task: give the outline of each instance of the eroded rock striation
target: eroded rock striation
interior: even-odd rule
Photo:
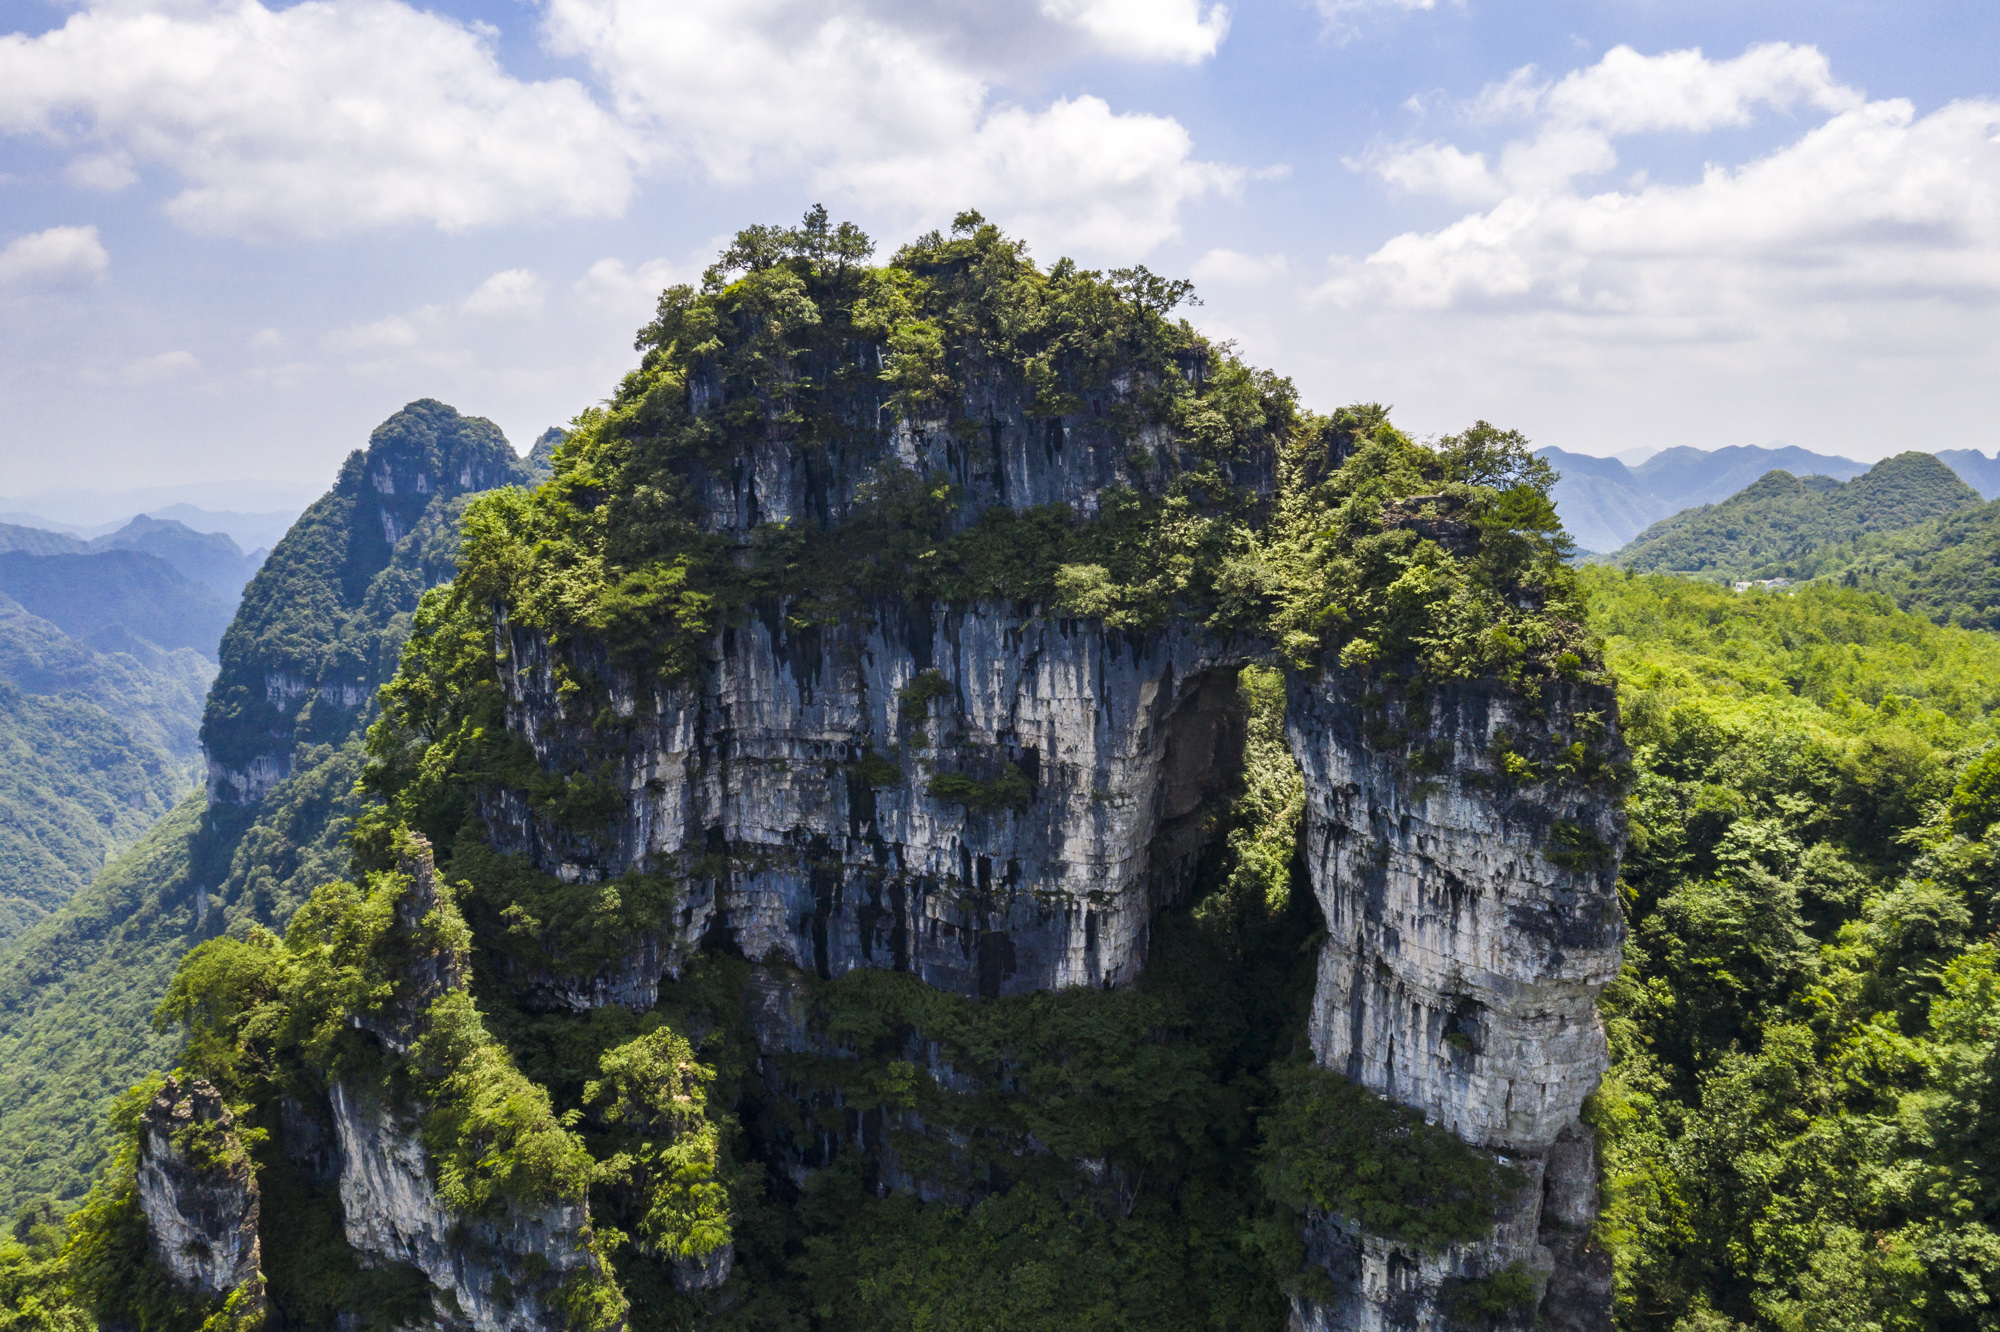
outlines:
[[[1326,924],[1311,1018],[1312,1049],[1322,1065],[1442,1123],[1467,1143],[1503,1156],[1529,1177],[1489,1240],[1428,1254],[1323,1221],[1313,1239],[1341,1294],[1332,1304],[1301,1308],[1303,1326],[1330,1329],[1432,1328],[1454,1326],[1453,1286],[1520,1263],[1533,1274],[1544,1325],[1609,1329],[1609,1258],[1589,1244],[1597,1193],[1591,1131],[1578,1118],[1609,1062],[1596,996],[1616,974],[1623,929],[1615,876],[1626,835],[1606,781],[1521,770],[1523,737],[1603,736],[1616,711],[1608,686],[1554,687],[1532,703],[1487,681],[1440,689],[1415,718],[1399,701],[1368,699],[1366,682],[1331,669],[1292,681],[1288,729],[1307,781],[1305,852]],[[1421,776],[1368,742],[1370,725],[1406,727],[1431,770]]]
[[[1204,1169],[1219,1234],[1278,1203],[1300,1220],[1305,1264],[1230,1298],[1276,1316],[1281,1281],[1300,1329],[1609,1328],[1608,1267],[1592,1240],[1597,1174],[1582,1105],[1606,1066],[1595,998],[1619,964],[1616,703],[1581,624],[1544,475],[1519,439],[1484,424],[1433,449],[1402,436],[1374,406],[1323,419],[1167,314],[1186,291],[1143,272],[1041,271],[973,217],[872,270],[821,231],[745,233],[704,291],[669,290],[619,393],[564,437],[547,486],[478,500],[453,582],[426,597],[370,738],[372,810],[354,836],[368,885],[322,888],[286,935],[274,989],[316,1016],[284,1055],[300,1068],[329,1048],[344,1061],[283,1119],[287,1152],[338,1190],[343,1236],[362,1261],[420,1271],[441,1326],[618,1328],[628,1272],[694,1321],[797,1280],[801,1251],[832,1281],[876,1203],[978,1208],[1019,1188],[1071,1235],[1143,1225],[1150,1256],[1184,1243],[1161,1172]],[[1322,1167],[1298,1196],[1254,1195],[1260,1087],[1277,1087],[1285,1042],[1190,1035],[1189,998],[1146,993],[1195,887],[1268,926],[1304,879],[1325,929],[1306,1006],[1302,916],[1287,917],[1267,1021],[1305,1009],[1315,1080],[1406,1127],[1431,1120],[1453,1161],[1496,1160],[1507,1196],[1479,1196],[1449,1228],[1364,1224]],[[352,705],[326,661],[259,676],[216,790],[249,799],[317,710]],[[359,468],[353,497],[379,507],[494,475]],[[1249,927],[1199,944],[1214,967],[1249,967]],[[1131,1150],[1124,1120],[1158,1114],[1163,1151]],[[1174,1115],[1236,1114],[1226,1148]],[[1269,807],[1243,812],[1254,745],[1266,785]],[[928,1270],[884,1273],[870,1291],[937,1279]],[[1300,1153],[1351,1151],[1305,1125]],[[754,1194],[761,1235],[731,1230]],[[1253,737],[1245,679],[1265,690]],[[630,1242],[607,1261],[593,1234]]]
[[[250,1160],[236,1131],[234,1117],[215,1088],[201,1079],[170,1075],[141,1115],[136,1189],[154,1254],[177,1286],[193,1295],[219,1300],[243,1289],[237,1308],[247,1315],[262,1304],[258,1226],[261,1198]]]

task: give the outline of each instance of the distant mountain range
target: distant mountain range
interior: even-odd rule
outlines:
[[[1736,446],[1710,451],[1683,446],[1659,452],[1632,466],[1621,460],[1573,453],[1551,447],[1536,451],[1561,474],[1552,494],[1566,527],[1583,551],[1602,553],[1617,551],[1653,524],[1689,508],[1718,503],[1773,471],[1845,481],[1868,472],[1870,464],[1793,447]],[[1973,450],[1948,450],[1934,454],[1984,499],[2000,498],[2000,461]]]
[[[1795,476],[1783,470],[1768,472],[1720,503],[1687,509],[1652,525],[1609,559],[1638,573],[1675,572],[1750,580],[1815,577],[1848,561],[1855,542],[1876,534],[1897,531],[1983,504],[1980,495],[1937,456],[1911,451],[1880,462],[1860,476],[1843,483],[1823,475]]]
[[[220,595],[232,610],[243,589],[262,562],[266,551],[260,548],[247,555],[226,532],[198,532],[180,521],[139,515],[116,530],[90,540],[41,527],[0,523],[0,551],[35,556],[71,555],[78,556],[124,551],[149,556],[163,563],[183,577],[203,585]]]

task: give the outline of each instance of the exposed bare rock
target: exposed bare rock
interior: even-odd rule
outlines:
[[[973,996],[1131,981],[1143,965],[1152,919],[1187,887],[1206,832],[1200,807],[1235,775],[1243,737],[1233,681],[1249,647],[1183,629],[1131,636],[1088,621],[1018,615],[1011,607],[981,603],[968,607],[882,605],[871,621],[798,631],[775,617],[724,632],[698,685],[646,689],[602,662],[591,662],[631,731],[614,755],[628,793],[623,820],[610,847],[568,837],[536,820],[520,798],[501,793],[485,809],[495,843],[570,881],[606,879],[632,868],[673,868],[694,878],[665,942],[643,939],[620,967],[563,981],[538,974],[523,984],[538,1004],[627,1003],[641,1008],[699,938],[718,928],[748,957],[778,956],[829,977],[860,966],[905,969],[938,987]],[[575,770],[593,750],[589,724],[563,718],[554,655],[538,635],[502,628],[511,722],[552,768]],[[1020,801],[986,808],[929,792],[944,774],[979,782],[1026,779]],[[701,869],[719,849],[729,868],[720,879]]]
[[[444,1207],[429,1176],[427,1158],[414,1122],[388,1104],[335,1083],[329,1097],[341,1164],[339,1192],[347,1241],[367,1261],[402,1261],[416,1266],[448,1300],[437,1311],[442,1325],[470,1327],[478,1332],[537,1332],[564,1324],[548,1303],[565,1276],[598,1263],[587,1240],[585,1208],[579,1203],[560,1203],[537,1209],[508,1209],[499,1217],[469,1217]]]
[[[155,1253],[179,1287],[193,1294],[221,1300],[246,1285],[250,1291],[246,1313],[262,1307],[263,1292],[258,1235],[260,1198],[251,1162],[235,1130],[234,1119],[217,1090],[202,1079],[169,1075],[162,1089],[141,1115],[137,1190]]]
[[[1301,1308],[1303,1326],[1314,1329],[1451,1328],[1454,1288],[1520,1262],[1535,1273],[1543,1321],[1555,1327],[1609,1330],[1610,1291],[1587,1233],[1596,1213],[1596,1170],[1580,1109],[1609,1062],[1596,997],[1617,972],[1623,929],[1615,878],[1626,835],[1617,802],[1602,784],[1561,777],[1528,756],[1559,749],[1550,736],[1605,735],[1616,714],[1607,687],[1551,687],[1539,713],[1492,682],[1474,682],[1437,689],[1424,716],[1410,716],[1393,699],[1368,697],[1366,681],[1332,670],[1291,683],[1288,730],[1307,782],[1307,861],[1327,926],[1310,1022],[1318,1062],[1445,1125],[1466,1142],[1501,1153],[1532,1178],[1488,1240],[1427,1255],[1323,1221],[1313,1240],[1342,1294],[1332,1306]],[[1434,757],[1427,775],[1368,741],[1370,725],[1403,731],[1412,751]],[[1527,751],[1509,772],[1506,755]]]

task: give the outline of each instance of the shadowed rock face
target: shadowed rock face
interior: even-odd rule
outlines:
[[[457,541],[448,534],[452,500],[468,494],[531,479],[496,425],[427,399],[410,403],[374,430],[367,450],[350,454],[332,488],[301,515],[244,588],[242,604],[221,645],[221,671],[210,695],[203,730],[211,803],[243,805],[258,803],[290,775],[298,745],[344,741],[360,723],[362,711],[394,668],[401,633],[395,616],[413,611],[423,589],[451,576]]]
[[[346,1240],[367,1262],[407,1262],[422,1271],[438,1292],[449,1292],[457,1311],[439,1308],[441,1325],[485,1332],[530,1332],[562,1324],[549,1307],[549,1297],[565,1275],[596,1262],[584,1239],[588,1220],[582,1203],[556,1203],[540,1209],[508,1208],[495,1217],[468,1216],[446,1208],[438,1198],[416,1122],[390,1104],[336,1084],[330,1089],[329,1106],[339,1160],[339,1191]]]
[[[154,1252],[177,1286],[191,1294],[219,1300],[247,1284],[252,1308],[262,1306],[262,1286],[258,1232],[260,1198],[251,1163],[236,1134],[233,1118],[218,1092],[205,1081],[172,1075],[141,1115],[137,1188]]]
[[[1142,637],[981,604],[966,608],[881,606],[872,620],[798,634],[762,621],[722,633],[698,684],[644,693],[603,666],[616,711],[632,720],[618,833],[606,844],[565,837],[503,792],[486,810],[495,841],[567,879],[596,879],[647,866],[689,872],[721,850],[729,872],[691,883],[676,920],[598,975],[532,977],[552,1006],[646,1005],[699,939],[720,932],[744,953],[834,975],[859,967],[897,968],[969,997],[1132,980],[1144,966],[1150,922],[1185,887],[1202,844],[1202,803],[1226,788],[1241,764],[1242,719],[1233,709],[1235,673],[1257,648],[1173,628]],[[1578,1115],[1608,1061],[1595,998],[1617,970],[1623,927],[1614,884],[1626,833],[1607,788],[1508,772],[1506,754],[1603,727],[1615,749],[1615,702],[1607,687],[1556,685],[1534,706],[1486,681],[1438,689],[1421,718],[1367,695],[1367,680],[1332,668],[1290,679],[1287,732],[1307,786],[1306,860],[1327,927],[1310,1027],[1318,1062],[1444,1124],[1469,1143],[1507,1156],[1529,1179],[1487,1240],[1425,1255],[1323,1218],[1311,1237],[1342,1299],[1298,1310],[1309,1328],[1447,1328],[1466,1284],[1521,1262],[1534,1273],[1543,1322],[1568,1329],[1609,1328],[1609,1266],[1587,1238],[1597,1207],[1592,1137]],[[511,722],[552,770],[587,767],[591,732],[561,715],[553,658],[539,637],[499,626]],[[1033,774],[1033,795],[1018,807],[983,812],[925,794],[935,771],[999,772],[1006,764]],[[918,715],[904,716],[900,699],[925,671],[945,684]],[[870,755],[900,770],[892,784],[860,780]],[[1368,738],[1385,723],[1405,734],[1391,753]],[[1435,756],[1426,775],[1412,770],[1413,751]]]
[[[760,621],[721,634],[716,662],[695,687],[649,690],[642,703],[629,680],[611,675],[614,707],[634,721],[618,757],[628,797],[609,846],[563,836],[530,817],[523,802],[501,794],[486,810],[494,841],[566,879],[596,879],[647,866],[693,873],[679,918],[620,965],[596,976],[535,980],[550,1007],[620,1001],[644,1008],[695,941],[719,929],[750,958],[776,955],[827,977],[866,966],[907,970],[942,988],[972,996],[1131,981],[1143,964],[1150,923],[1188,884],[1205,836],[1198,812],[1240,768],[1243,720],[1235,701],[1235,675],[1247,648],[1186,630],[1136,637],[1084,621],[1019,616],[1005,605],[880,607],[874,621],[798,633]],[[588,730],[562,719],[551,655],[537,636],[504,631],[510,721],[553,769],[587,764]],[[983,809],[927,792],[947,772],[982,781],[1019,773],[1029,794],[1021,803]],[[729,870],[711,878],[696,866],[721,847]],[[923,675],[937,695],[913,707],[910,686]]]

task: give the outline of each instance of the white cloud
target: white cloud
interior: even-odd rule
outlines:
[[[60,226],[16,238],[0,251],[0,286],[55,287],[101,277],[110,262],[95,226]]]
[[[282,350],[288,341],[278,329],[267,327],[256,332],[246,341],[245,346],[247,350],[262,352]]]
[[[1483,119],[1537,114],[1559,125],[1591,125],[1615,135],[1657,130],[1697,131],[1748,124],[1759,105],[1785,110],[1803,102],[1829,112],[1853,109],[1863,101],[1857,92],[1834,81],[1826,57],[1813,47],[1773,43],[1752,46],[1739,58],[1708,60],[1697,47],[1648,57],[1625,45],[1610,50],[1596,65],[1572,72],[1554,84],[1536,84],[1534,67],[1526,67],[1482,93],[1474,112]]]
[[[621,117],[648,128],[658,148],[727,185],[779,174],[804,174],[819,190],[853,195],[922,223],[942,221],[962,207],[978,206],[1010,226],[1059,245],[1110,245],[1129,255],[1176,235],[1180,207],[1192,199],[1239,189],[1241,173],[1195,159],[1187,131],[1172,118],[1114,110],[1095,96],[1063,99],[1038,110],[997,100],[989,74],[945,37],[874,13],[861,3],[808,4],[806,0],[704,0],[669,7],[642,0],[550,0],[544,32],[553,52],[585,57],[611,92]],[[1216,26],[1227,16],[1167,4],[1156,10]],[[1193,50],[1184,24],[1157,49]],[[1126,10],[1076,3],[1064,12],[1115,16]]]
[[[322,338],[322,344],[330,351],[348,354],[401,351],[416,346],[422,337],[419,322],[434,322],[436,307],[425,307],[415,318],[395,315],[333,331]]]
[[[503,317],[531,314],[540,310],[544,297],[544,283],[535,273],[524,269],[509,269],[493,274],[463,300],[462,307],[468,313],[489,317]]]
[[[1374,155],[1362,162],[1348,161],[1350,168],[1367,167],[1391,185],[1408,193],[1436,195],[1457,202],[1487,201],[1506,192],[1490,172],[1483,153],[1467,153],[1450,144],[1437,142],[1406,146]]]
[[[693,275],[664,259],[652,259],[633,268],[617,258],[608,257],[597,261],[572,286],[572,291],[591,306],[650,311],[661,292],[677,281],[691,281]]]
[[[1562,79],[1518,78],[1483,97],[1463,138],[1374,154],[1356,165],[1398,186],[1466,199],[1474,184],[1492,193],[1445,224],[1390,237],[1365,254],[1337,256],[1316,304],[1298,307],[1289,328],[1301,384],[1335,394],[1406,404],[1418,429],[1455,429],[1477,415],[1520,426],[1543,442],[1601,453],[1632,445],[1760,443],[1780,435],[1821,451],[1871,458],[1904,447],[1989,446],[2000,344],[2000,100],[1964,100],[1921,114],[1905,100],[1862,100],[1834,78],[1817,51],[1758,47],[1738,60],[1618,53]],[[1749,118],[1765,148],[1712,162],[1691,178],[1681,169],[1689,144],[1630,139],[1631,134],[1717,135],[1716,156]],[[1788,110],[1803,123],[1788,132],[1777,118]]]
[[[1058,101],[1041,113],[1010,106],[993,112],[966,138],[928,153],[911,153],[848,166],[825,182],[845,184],[866,197],[888,199],[917,211],[940,212],[940,200],[986,201],[1016,230],[1070,244],[1123,255],[1141,254],[1178,235],[1181,205],[1207,195],[1233,195],[1240,190],[1244,172],[1191,159],[1191,139],[1180,123],[1167,117],[1115,112],[1101,99],[1085,96]]]
[[[138,358],[125,363],[121,368],[120,377],[128,384],[135,386],[150,386],[199,372],[200,362],[193,354],[185,350],[174,350],[148,357]]]
[[[65,167],[64,176],[69,182],[82,188],[111,192],[122,190],[139,179],[128,155],[121,153],[106,153],[76,158]]]
[[[1222,4],[1211,4],[1205,14],[1197,0],[1042,0],[1042,15],[1086,33],[1108,52],[1133,58],[1194,64],[1213,56],[1228,32],[1230,11]]]
[[[1706,62],[1683,51],[1647,60],[1621,48],[1593,67],[1516,99],[1545,117],[1534,137],[1507,145],[1498,177],[1463,176],[1503,196],[1491,207],[1434,232],[1397,235],[1361,262],[1344,261],[1328,293],[1346,303],[1377,302],[1432,310],[1503,303],[1585,313],[1655,337],[1736,337],[1783,324],[1788,310],[1879,301],[2000,299],[2000,103],[1960,101],[1920,119],[1906,101],[1858,102],[1829,76],[1824,59],[1809,49],[1759,47],[1735,61]],[[1835,113],[1795,142],[1740,167],[1711,165],[1697,184],[1651,183],[1641,174],[1625,189],[1585,194],[1574,181],[1616,165],[1611,134],[1663,128],[1704,129],[1736,124],[1758,103],[1780,107],[1803,99]],[[1403,187],[1450,193],[1447,171],[1424,172],[1424,163],[1474,160],[1447,145],[1426,145],[1376,162],[1375,173]],[[1488,94],[1488,106],[1514,96]]]
[[[198,231],[327,235],[362,226],[417,221],[451,230],[549,212],[585,216],[616,214],[632,193],[635,148],[631,136],[572,79],[520,82],[501,68],[486,38],[451,20],[389,0],[312,0],[275,11],[253,0],[187,0],[161,12],[107,2],[72,15],[64,26],[33,37],[17,33],[0,38],[0,131],[38,134],[85,150],[74,171],[108,185],[118,178],[104,163],[155,163],[180,176],[186,186],[167,206],[171,215]]]
[[[1190,276],[1198,285],[1239,286],[1258,286],[1283,276],[1289,271],[1289,259],[1283,254],[1251,255],[1224,248],[1209,250],[1195,261],[1190,270]]]

